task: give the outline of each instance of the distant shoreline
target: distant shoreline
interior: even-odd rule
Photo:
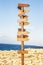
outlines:
[[[15,44],[1,44],[0,42],[0,50],[20,50],[21,49],[21,45]],[[39,46],[31,45],[24,45],[24,48],[35,48],[39,49],[42,48],[43,50],[43,46]]]

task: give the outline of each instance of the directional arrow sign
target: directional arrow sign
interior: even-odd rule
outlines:
[[[29,20],[26,18],[21,18],[17,20],[19,21],[17,22],[24,22]]]
[[[27,36],[26,38],[24,35],[23,39],[21,36],[17,36],[17,41],[25,41],[29,40]]]
[[[19,30],[17,34],[20,35],[24,34],[22,35],[26,34],[24,35],[31,33],[27,31],[23,31],[19,32]]]
[[[23,30],[20,28],[18,28],[18,31],[21,32]],[[26,31],[24,28],[23,31]]]
[[[28,22],[22,22],[18,24],[21,25],[19,26],[31,24]]]
[[[20,4],[19,2],[18,7],[27,7],[31,5],[27,4]]]
[[[17,41],[28,41],[30,39],[26,38],[17,38]]]
[[[30,12],[30,10],[24,10],[24,13],[26,13]]]
[[[25,51],[21,50],[17,52],[19,53],[17,54],[27,54],[29,52],[25,50],[23,50]]]
[[[27,38],[29,36],[27,35],[23,35],[23,36],[21,35],[17,35],[17,38]]]
[[[19,10],[18,15],[19,16],[23,16],[24,15],[24,11],[23,10]]]
[[[18,12],[18,16],[23,16],[24,14],[29,12],[31,10],[19,10]]]

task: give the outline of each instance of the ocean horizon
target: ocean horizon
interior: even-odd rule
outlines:
[[[21,49],[21,45],[17,44],[6,44],[0,43],[0,50],[20,50]],[[42,48],[43,50],[43,46],[39,46],[31,45],[24,45],[24,48],[38,48],[36,49]]]

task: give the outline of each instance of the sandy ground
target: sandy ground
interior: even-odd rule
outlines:
[[[16,53],[19,51],[15,50],[17,51],[13,50],[6,51],[8,50],[1,51],[0,49],[0,65],[21,65],[21,54]],[[28,54],[25,54],[24,57],[25,57],[24,60],[24,65],[43,65],[43,49],[33,49],[27,48],[29,49],[24,49],[28,51]]]

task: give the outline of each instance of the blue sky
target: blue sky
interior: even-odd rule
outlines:
[[[11,44],[9,43],[16,44],[21,44],[21,43],[17,41],[17,36],[16,38],[17,34],[17,31],[19,27],[17,20],[18,20],[18,11],[17,7],[18,3],[26,3],[30,4],[30,7],[26,8],[27,9],[31,11],[27,14],[29,16],[28,20],[30,23],[31,24],[25,27],[28,31],[32,32],[28,35],[30,36],[30,40],[26,42],[25,43],[25,44],[34,45],[41,45],[42,47],[43,43],[43,0],[0,0],[0,43],[7,43]]]

